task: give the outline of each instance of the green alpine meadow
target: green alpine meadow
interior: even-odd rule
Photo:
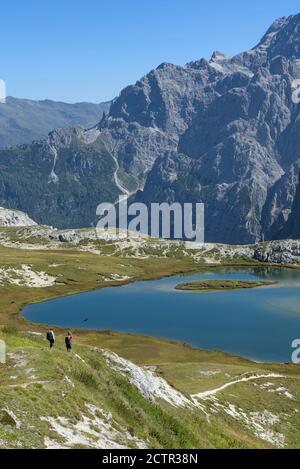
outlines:
[[[181,242],[139,238],[134,241],[109,241],[86,239],[87,230],[76,230],[79,242],[53,241],[54,230],[48,227],[1,228],[1,261],[0,274],[1,290],[0,309],[1,339],[6,343],[6,363],[1,365],[0,397],[1,401],[0,426],[1,445],[5,448],[260,448],[296,448],[299,443],[299,366],[291,363],[259,363],[218,351],[207,351],[184,343],[157,337],[106,330],[72,329],[75,343],[71,355],[66,354],[64,340],[65,328],[32,324],[20,314],[25,305],[96,289],[119,288],[131,282],[148,281],[168,276],[189,274],[224,267],[228,269],[238,266],[255,267],[265,263],[235,253],[233,248],[219,245],[211,246],[208,251],[187,249]],[[50,350],[46,338],[49,327],[54,331],[56,339],[54,348]],[[268,264],[270,269],[280,269],[279,264]],[[66,237],[66,232],[61,231],[57,239]],[[253,288],[266,282],[249,283]],[[100,307],[100,315],[110,314]],[[297,267],[293,262],[290,268],[293,272]],[[229,250],[225,256],[222,252],[223,247]],[[235,288],[240,288],[239,282],[234,282]]]

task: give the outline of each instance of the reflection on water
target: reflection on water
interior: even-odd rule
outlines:
[[[183,280],[182,276],[170,277],[148,282],[138,282],[117,288],[113,287],[54,300],[29,306],[24,311],[24,315],[32,321],[70,327],[109,329],[160,336],[187,342],[194,346],[210,349],[218,349],[258,360],[275,361],[290,361],[292,340],[300,336],[300,270],[259,266],[246,268],[226,267],[204,269],[196,275],[183,276],[185,281],[212,278],[265,279],[279,282],[274,286],[243,290],[202,293],[175,291],[174,286]]]
[[[298,316],[300,322],[300,308],[299,295],[293,295],[292,297],[292,291],[291,294],[290,298],[283,298],[285,299],[278,298],[274,301],[270,300],[266,301],[266,306],[272,311],[275,313],[282,315],[293,315]],[[299,325],[299,337],[300,335],[300,324]]]

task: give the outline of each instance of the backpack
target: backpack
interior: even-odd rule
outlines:
[[[49,341],[53,340],[53,335],[51,331],[48,331],[46,335],[47,340]]]
[[[71,340],[69,336],[66,336],[65,338],[65,342],[66,346],[70,346],[71,342]]]

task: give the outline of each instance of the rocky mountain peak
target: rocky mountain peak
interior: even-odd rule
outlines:
[[[278,56],[283,56],[292,60],[300,58],[300,13],[286,18],[281,18],[275,21],[268,30],[259,43],[253,50],[261,52],[265,51],[269,59]]]
[[[0,203],[5,206],[16,206],[27,211],[40,223],[49,223],[61,227],[89,226],[93,222],[97,205],[103,201],[115,201],[119,193],[129,193],[133,199],[146,202],[201,202],[205,203],[206,240],[231,243],[246,243],[298,233],[295,227],[299,220],[300,204],[299,162],[300,158],[300,108],[293,100],[293,81],[300,76],[299,44],[300,32],[300,14],[276,20],[255,48],[232,57],[215,50],[210,60],[202,59],[179,66],[164,62],[132,85],[126,87],[112,103],[109,113],[93,128],[86,131],[82,128],[54,131],[45,142],[0,153]]]
[[[221,52],[217,51],[214,51],[212,54],[210,61],[211,62],[217,62],[221,60],[225,60],[230,58],[230,57],[226,55]]]

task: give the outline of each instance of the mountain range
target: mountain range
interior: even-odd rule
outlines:
[[[4,148],[10,146],[19,144],[30,143],[34,140],[46,138],[49,132],[56,128],[63,128],[78,124],[86,127],[90,127],[94,125],[101,119],[104,112],[109,110],[110,102],[96,104],[84,102],[72,104],[48,100],[38,101],[16,98],[8,96],[4,105],[0,104],[0,148]]]
[[[87,130],[80,126],[52,131],[45,139],[0,150],[0,206],[23,210],[38,223],[52,224],[60,228],[89,226],[94,222],[97,204],[104,201],[115,201],[119,193],[129,194],[132,200],[146,202],[205,202],[205,241],[232,243],[254,243],[263,239],[300,238],[300,186],[299,182],[300,160],[300,112],[296,89],[300,75],[300,14],[276,20],[253,49],[231,57],[215,51],[210,60],[202,59],[181,66],[164,63],[135,83],[123,90],[97,124]]]

